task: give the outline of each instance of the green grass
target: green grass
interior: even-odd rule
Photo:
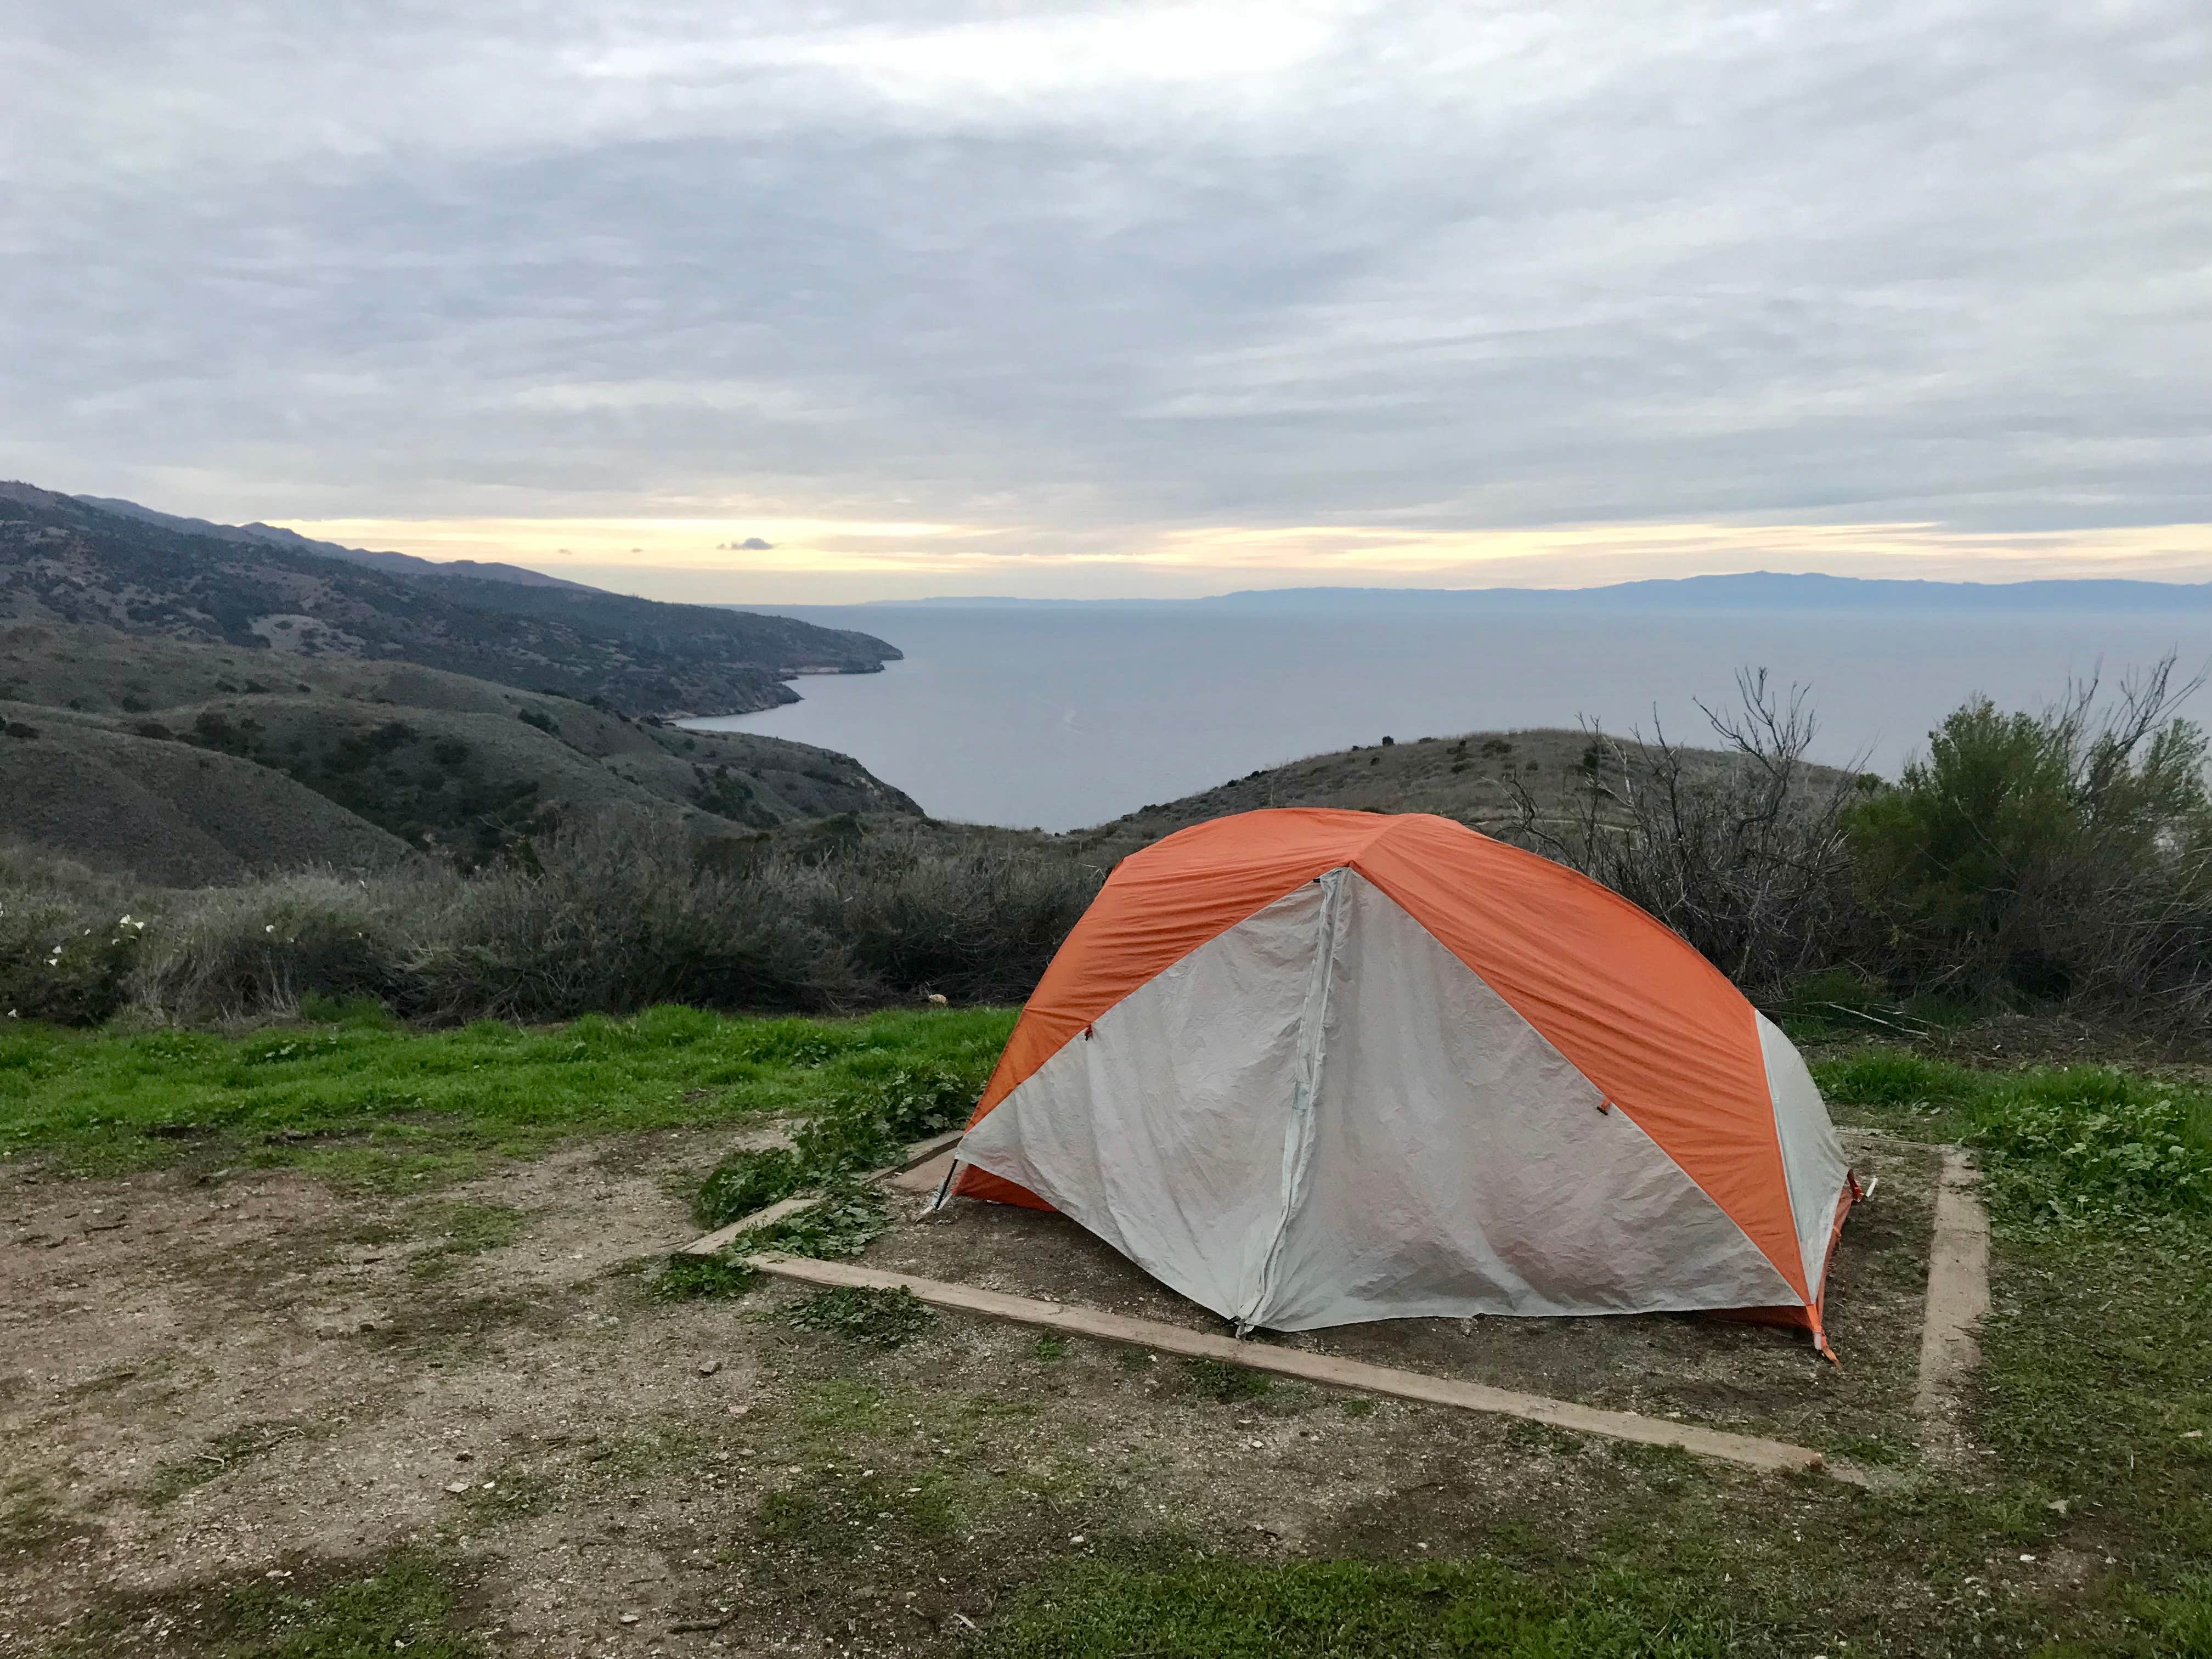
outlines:
[[[1202,1396],[1227,1405],[1257,1399],[1271,1391],[1272,1381],[1266,1374],[1212,1358],[1199,1357],[1182,1360],[1180,1368],[1187,1385]]]
[[[2057,1224],[2153,1226],[2176,1217],[2212,1218],[2212,1096],[2172,1081],[2089,1065],[1985,1073],[1899,1049],[1880,1048],[1815,1064],[1814,1075],[1829,1101],[1858,1108],[1881,1125],[1926,1140],[1957,1140],[1978,1152],[1994,1210],[2010,1219]]]
[[[234,1638],[225,1651],[234,1659],[368,1659],[403,1651],[414,1659],[477,1659],[482,1647],[450,1627],[457,1610],[454,1593],[435,1568],[422,1557],[404,1553],[388,1561],[375,1573],[305,1593],[258,1585],[232,1592],[224,1608]]]
[[[1482,1559],[1425,1566],[1343,1561],[1270,1565],[1202,1559],[1160,1568],[1086,1564],[1063,1569],[1026,1590],[979,1646],[992,1659],[1086,1659],[1140,1654],[1164,1659],[1338,1659],[1341,1656],[1482,1656],[1501,1659],[1607,1659],[1607,1656],[1692,1659],[1735,1652],[1730,1627],[1678,1584],[1671,1588],[1629,1572],[1599,1572],[1569,1588]]]
[[[422,1552],[403,1551],[381,1559],[371,1572],[325,1582],[270,1583],[258,1577],[245,1584],[194,1586],[167,1594],[123,1599],[88,1615],[60,1637],[52,1651],[58,1659],[104,1659],[120,1651],[142,1651],[144,1619],[149,1614],[190,1632],[192,1651],[221,1659],[488,1659],[484,1647],[465,1631],[461,1597],[441,1567]]]
[[[372,1182],[472,1173],[495,1157],[530,1155],[572,1135],[732,1124],[787,1113],[810,1114],[924,1067],[970,1074],[988,1069],[1015,1017],[1007,1010],[900,1011],[844,1020],[731,1018],[671,1006],[623,1020],[591,1016],[566,1025],[526,1029],[483,1021],[456,1030],[415,1033],[364,1018],[232,1037],[186,1030],[83,1033],[11,1022],[0,1034],[0,1158],[50,1157],[76,1173],[113,1173],[196,1158],[234,1164],[301,1166],[338,1178]]]
[[[507,1206],[470,1203],[424,1206],[426,1229],[433,1233],[433,1242],[414,1254],[408,1264],[410,1273],[418,1279],[442,1277],[471,1256],[510,1245],[519,1237],[527,1221],[522,1212]]]

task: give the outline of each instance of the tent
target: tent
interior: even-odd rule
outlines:
[[[1570,869],[1431,815],[1294,809],[1248,812],[1187,828],[1123,860],[1056,955],[1020,1018],[959,1146],[947,1193],[1061,1211],[1177,1291],[1244,1328],[1301,1330],[1401,1316],[1743,1310],[1807,1327],[1822,1349],[1822,1294],[1828,1260],[1856,1188],[1813,1079],[1790,1042],[1682,939],[1626,900]]]

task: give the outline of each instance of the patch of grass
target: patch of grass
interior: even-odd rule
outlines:
[[[857,1557],[893,1532],[914,1538],[942,1541],[956,1531],[952,1486],[949,1477],[933,1470],[908,1475],[891,1470],[836,1468],[814,1471],[805,1482],[765,1494],[756,1521],[763,1539],[819,1560],[842,1561]]]
[[[459,1607],[455,1591],[428,1558],[404,1553],[388,1559],[376,1573],[307,1592],[256,1585],[231,1591],[223,1609],[230,1641],[223,1650],[227,1659],[386,1659],[403,1651],[411,1659],[478,1659],[484,1650],[472,1639],[453,1627]]]
[[[734,1298],[744,1295],[760,1280],[759,1272],[740,1260],[675,1253],[667,1258],[666,1263],[647,1286],[647,1294],[658,1301]]]
[[[1271,1391],[1272,1380],[1267,1374],[1208,1357],[1185,1358],[1180,1364],[1185,1383],[1201,1396],[1223,1403],[1237,1403],[1257,1399]]]
[[[2212,1558],[2212,1229],[2172,1220],[2146,1234],[2090,1224],[2060,1228],[1999,1215],[1990,1318],[1984,1323],[1977,1433],[1996,1451],[2003,1473],[2033,1510],[2058,1499],[2142,1580],[2180,1595],[2182,1583]]]
[[[510,1245],[520,1237],[527,1219],[522,1212],[507,1206],[461,1203],[431,1206],[426,1212],[429,1225],[437,1230],[434,1243],[415,1253],[407,1264],[410,1273],[417,1278],[435,1278],[451,1271],[468,1257]]]
[[[1831,1101],[1869,1107],[1911,1120],[1944,1115],[1980,1092],[1986,1080],[1984,1075],[1960,1066],[1931,1059],[1900,1048],[1873,1048],[1838,1059],[1817,1062],[1812,1069],[1825,1097]]]
[[[1692,1659],[1734,1652],[1732,1628],[1676,1587],[1615,1570],[1567,1587],[1483,1559],[1413,1567],[1362,1562],[1297,1563],[1278,1566],[1203,1559],[1164,1568],[1087,1564],[1066,1567],[1023,1592],[977,1647],[992,1659],[1088,1659],[1142,1654],[1167,1659],[1289,1659],[1291,1656],[1479,1655],[1503,1659],[1602,1659],[1610,1655]]]
[[[550,1507],[562,1493],[562,1482],[545,1472],[512,1466],[500,1469],[488,1488],[480,1481],[460,1500],[471,1528],[480,1529],[527,1517]]]
[[[1037,1337],[1032,1346],[1032,1352],[1036,1359],[1042,1364],[1054,1364],[1064,1360],[1071,1352],[1071,1346],[1065,1337],[1048,1333]]]
[[[142,1492],[143,1500],[151,1507],[162,1507],[191,1491],[264,1455],[289,1441],[303,1438],[308,1431],[298,1423],[279,1421],[244,1425],[216,1436],[197,1452],[158,1464]]]
[[[785,1310],[782,1316],[787,1322],[800,1328],[831,1334],[884,1349],[899,1348],[935,1324],[935,1311],[902,1286],[887,1290],[866,1287],[836,1287],[811,1295]]]
[[[685,1424],[664,1419],[630,1433],[603,1439],[586,1460],[617,1483],[644,1486],[672,1470],[694,1469],[708,1457],[710,1448],[702,1435]]]
[[[364,1574],[358,1569],[303,1566],[294,1578],[270,1582],[258,1572],[246,1583],[203,1584],[151,1594],[116,1591],[63,1632],[49,1652],[57,1659],[110,1659],[118,1653],[145,1651],[151,1640],[168,1652],[173,1640],[210,1659],[488,1659],[484,1648],[461,1627],[465,1613],[451,1571],[424,1552],[410,1549],[387,1556]],[[149,1635],[149,1625],[163,1626],[160,1638]]]
[[[849,1019],[731,1018],[671,1006],[623,1020],[592,1016],[561,1026],[529,1028],[485,1021],[456,1030],[421,1033],[356,1019],[234,1037],[191,1031],[75,1032],[17,1020],[0,1024],[0,1157],[48,1156],[78,1173],[116,1172],[198,1158],[241,1166],[294,1165],[353,1182],[405,1185],[475,1173],[497,1157],[533,1155],[572,1135],[750,1123],[775,1115],[811,1115],[841,1102],[872,1097],[897,1101],[900,1074],[978,1074],[990,1066],[1012,1025],[1013,1010],[901,1010]]]
[[[66,1524],[50,1491],[33,1474],[15,1473],[0,1484],[0,1549],[13,1554],[26,1553],[61,1534]]]
[[[1875,1049],[1815,1066],[1815,1078],[1832,1101],[1865,1107],[1917,1136],[1956,1139],[1980,1152],[1993,1208],[2010,1217],[2050,1223],[2145,1224],[2167,1216],[2212,1216],[2212,1099],[2193,1089],[2094,1066],[1982,1073],[1900,1050]]]

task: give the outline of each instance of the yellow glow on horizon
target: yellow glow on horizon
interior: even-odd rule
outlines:
[[[1024,526],[767,515],[740,517],[289,520],[287,526],[313,538],[440,560],[475,559],[605,575],[632,568],[662,586],[687,576],[770,585],[788,599],[815,578],[839,597],[1012,591],[1044,595],[1186,596],[1228,586],[1389,585],[1576,586],[1630,580],[1769,569],[1978,581],[2091,575],[2204,580],[2212,576],[2212,525],[2191,524],[2040,532],[1959,531],[1928,522],[1735,525],[1692,522],[1573,525],[1522,529],[1429,530],[1383,526],[1211,527],[1138,530],[1116,538]]]

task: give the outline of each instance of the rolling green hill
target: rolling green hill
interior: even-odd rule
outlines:
[[[168,885],[226,882],[262,872],[321,864],[353,869],[388,866],[415,848],[471,865],[566,817],[618,806],[646,811],[715,836],[855,811],[910,818],[919,809],[843,755],[749,733],[699,733],[434,669],[337,656],[290,656],[54,623],[0,624],[0,831]]]

